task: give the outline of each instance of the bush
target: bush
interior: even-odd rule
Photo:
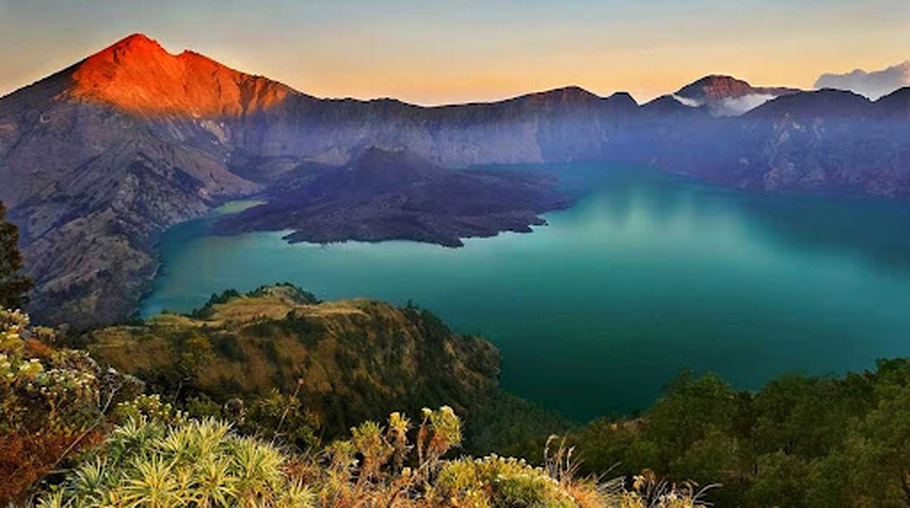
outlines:
[[[71,506],[159,506],[252,506],[303,507],[312,506],[312,492],[287,474],[288,458],[277,449],[256,439],[240,437],[232,433],[229,426],[211,419],[170,426],[158,420],[139,417],[130,420],[113,431],[102,446],[93,451],[78,468],[69,473],[61,486],[42,496],[38,506],[50,507]]]
[[[83,448],[100,439],[104,411],[119,399],[133,397],[141,388],[141,384],[133,378],[121,375],[115,371],[103,371],[83,352],[51,347],[55,339],[52,331],[40,328],[29,329],[27,316],[17,311],[11,312],[0,309],[0,479],[0,505],[22,498],[29,487]]]
[[[572,498],[544,469],[531,467],[522,460],[492,455],[481,459],[461,459],[447,463],[441,470],[433,493],[434,501],[440,505],[465,506],[495,506],[557,508],[578,506]]]
[[[352,429],[350,439],[330,443],[321,454],[293,456],[256,437],[240,437],[231,426],[214,419],[190,420],[151,395],[119,406],[116,413],[128,419],[109,434],[102,444],[90,450],[60,484],[47,488],[38,501],[38,506],[175,507],[231,506],[292,507],[323,506],[337,508],[372,506],[410,508],[438,506],[568,508],[645,508],[679,508],[699,506],[696,496],[688,486],[678,489],[662,482],[649,472],[635,478],[634,490],[626,490],[622,479],[601,485],[594,479],[576,479],[571,450],[560,446],[556,453],[545,452],[546,464],[535,468],[519,459],[497,457],[444,459],[446,455],[461,444],[461,422],[450,408],[423,411],[421,423],[414,429],[405,414],[393,413],[385,425],[367,421]]]

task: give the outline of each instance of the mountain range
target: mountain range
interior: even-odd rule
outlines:
[[[407,173],[426,180],[440,172],[481,165],[595,160],[649,165],[725,185],[762,191],[829,193],[896,198],[910,197],[910,87],[873,101],[849,92],[755,87],[729,76],[711,76],[641,106],[626,92],[602,97],[573,86],[502,101],[426,108],[392,100],[321,99],[296,91],[273,80],[236,71],[194,52],[171,55],[152,39],[137,33],[49,77],[0,99],[0,198],[10,208],[9,218],[20,226],[26,263],[37,284],[29,310],[39,322],[85,327],[113,323],[132,313],[158,268],[155,244],[161,232],[173,224],[198,217],[227,200],[254,195],[276,196],[276,190],[313,168],[325,168],[324,182],[338,182],[341,174],[331,168],[368,168],[357,161],[394,153],[424,169]],[[358,238],[335,223],[331,240]],[[497,222],[485,228],[483,235],[512,228]],[[527,206],[525,213],[559,208],[551,202],[542,207]],[[338,196],[332,200],[340,210],[351,196]],[[475,232],[445,229],[458,238]],[[305,207],[293,212],[306,220]]]

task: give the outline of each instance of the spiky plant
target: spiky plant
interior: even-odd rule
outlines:
[[[37,505],[46,508],[77,507],[153,508],[176,507],[247,507],[306,508],[314,506],[345,508],[377,506],[392,508],[426,508],[442,506],[485,508],[502,507],[571,508],[690,508],[701,506],[693,485],[673,486],[646,472],[636,478],[632,490],[626,489],[623,478],[603,483],[594,478],[576,478],[577,466],[564,440],[551,439],[547,446],[545,466],[535,467],[520,459],[497,457],[445,459],[445,455],[461,441],[460,421],[449,408],[426,410],[416,433],[416,446],[409,444],[409,420],[398,412],[390,416],[387,427],[369,421],[353,429],[349,440],[333,442],[320,457],[289,457],[270,444],[255,438],[237,436],[229,425],[215,420],[183,421],[168,424],[139,415],[113,430],[105,443],[70,473],[62,484],[42,496]]]
[[[139,507],[227,507],[231,506],[308,507],[313,505],[313,496],[308,488],[285,473],[287,458],[273,446],[253,438],[238,437],[227,424],[213,420],[193,421],[170,426],[142,417],[128,421],[112,431],[104,445],[69,475],[60,488],[42,497],[39,506],[111,506],[128,508]]]

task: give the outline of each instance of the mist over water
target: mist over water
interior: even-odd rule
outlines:
[[[211,293],[233,288],[244,291],[269,282],[290,281],[325,299],[368,297],[403,304],[410,300],[438,314],[458,332],[483,334],[500,348],[504,359],[502,382],[507,390],[579,419],[646,408],[654,401],[663,385],[683,369],[717,372],[737,387],[754,388],[778,374],[797,371],[814,375],[872,368],[876,358],[909,354],[910,344],[910,239],[910,206],[896,202],[758,195],[712,187],[645,169],[593,164],[548,166],[562,176],[566,187],[585,190],[586,196],[571,210],[546,215],[550,224],[528,235],[504,234],[496,238],[467,240],[464,248],[456,250],[411,242],[349,243],[326,246],[285,243],[277,233],[256,233],[224,238],[206,235],[206,220],[181,225],[168,232],[161,241],[163,268],[141,310],[145,317],[166,309],[185,312],[204,303]]]

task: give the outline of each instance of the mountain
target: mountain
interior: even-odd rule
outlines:
[[[695,176],[720,184],[762,191],[767,191],[903,198],[910,196],[910,154],[905,140],[910,138],[910,123],[895,116],[902,97],[894,96],[892,102],[873,102],[849,91],[822,90],[784,96],[763,105],[738,118],[729,118],[695,128],[682,127],[663,140],[664,153],[659,163],[664,169]]]
[[[745,113],[775,98],[797,93],[801,90],[782,87],[754,87],[747,82],[730,76],[718,75],[711,75],[698,80],[678,90],[673,96],[682,103],[694,107],[706,106],[713,116],[737,116]]]
[[[730,76],[720,75],[709,75],[683,87],[674,94],[677,96],[706,102],[741,97],[747,95],[761,94],[777,96],[791,95],[801,91],[797,89],[782,87],[754,87],[747,82]]]
[[[169,54],[156,42],[141,34],[135,34],[81,62],[72,74],[73,83],[68,93],[77,100],[106,103],[128,112],[146,116],[175,115],[197,118],[245,115],[266,109],[286,99],[293,91],[287,87],[259,76],[251,76],[228,68],[198,53],[187,51],[175,56]]]
[[[820,90],[787,96],[759,108],[750,114],[750,118],[778,119],[785,117],[802,121],[813,121],[817,119],[827,119],[858,118],[863,117],[872,112],[871,101],[864,97],[851,92],[834,90]]]
[[[11,207],[10,217],[22,230],[25,261],[39,288],[32,298],[37,319],[48,322],[68,321],[79,327],[94,322],[109,323],[129,314],[156,266],[152,250],[157,234],[172,224],[202,215],[217,202],[256,191],[259,186],[231,172],[224,162],[230,153],[211,132],[218,128],[178,112],[201,89],[228,83],[228,73],[208,60],[187,54],[173,57],[145,37],[132,36],[71,67],[0,100],[0,181],[0,198]],[[208,85],[190,86],[186,79],[197,79],[204,66],[215,70]],[[190,114],[215,106],[228,95],[214,93]],[[186,84],[186,95],[171,95],[181,82]],[[148,104],[163,100],[164,110],[151,110]],[[86,312],[87,319],[61,319]],[[151,69],[156,73],[140,80],[144,69]],[[200,66],[191,72],[186,69],[189,63]],[[172,80],[159,79],[159,74],[172,76]]]
[[[880,118],[906,122],[910,120],[910,87],[904,87],[876,101],[876,113]]]
[[[37,284],[30,310],[37,322],[85,327],[114,323],[132,313],[159,266],[155,246],[160,232],[177,223],[198,217],[228,200],[259,194],[277,202],[286,187],[306,192],[307,185],[343,185],[346,177],[338,168],[354,168],[372,184],[379,183],[377,171],[399,171],[397,178],[414,176],[406,162],[371,171],[357,162],[372,151],[407,154],[438,173],[480,165],[594,160],[649,165],[731,186],[791,192],[826,192],[895,197],[909,197],[906,123],[898,118],[902,94],[874,103],[847,96],[754,87],[731,77],[711,76],[682,88],[678,93],[640,106],[624,92],[603,98],[575,86],[535,93],[503,101],[425,108],[390,99],[366,101],[315,98],[268,79],[238,72],[194,52],[171,54],[146,36],[133,35],[62,71],[0,99],[0,199],[9,207],[9,218],[21,228],[26,265]],[[445,178],[466,182],[461,198],[495,188],[525,192],[519,219],[470,225],[460,230],[434,226],[431,241],[510,229],[523,229],[538,220],[535,213],[559,206],[537,188],[530,202],[528,180],[497,178],[445,173]],[[337,211],[356,200],[359,210],[347,212],[347,223],[323,224],[315,238],[354,238],[352,220],[362,221],[366,213],[378,223],[366,237],[416,236],[390,227],[377,208],[381,195],[414,198],[417,186],[408,184],[389,193],[377,187],[372,197],[335,193],[330,201]],[[271,209],[267,206],[244,216],[255,230],[265,227],[251,216]],[[754,98],[768,101],[740,116],[725,116],[754,106]],[[326,171],[318,178],[308,171]]]
[[[0,199],[10,207],[9,217],[21,228],[26,265],[37,284],[30,311],[40,323],[69,323],[77,328],[116,322],[131,313],[158,266],[154,248],[158,235],[170,225],[200,216],[226,200],[263,191],[273,179],[302,162],[342,165],[372,146],[395,150],[405,147],[414,154],[447,166],[597,158],[602,140],[616,133],[613,126],[634,112],[635,104],[627,94],[604,99],[575,87],[532,94],[499,103],[425,109],[392,100],[319,100],[264,78],[239,73],[193,52],[171,55],[152,39],[135,34],[74,65],[0,99]]]
[[[875,103],[851,92],[824,90],[782,98],[748,115],[748,127],[759,140],[744,150],[754,173],[762,177],[761,189],[875,196],[910,197],[910,153],[906,141],[910,136],[910,121],[890,117],[900,110],[887,102]],[[888,114],[882,115],[882,108],[888,108]]]
[[[573,203],[572,198],[556,190],[554,178],[527,172],[483,170],[448,170],[404,151],[393,152],[371,148],[347,165],[293,173],[274,186],[267,196],[268,202],[221,220],[216,230],[223,234],[234,234],[242,232],[295,230],[285,237],[290,241],[324,243],[351,240],[367,241],[398,240],[424,241],[450,247],[462,247],[462,238],[494,236],[503,231],[532,232],[529,226],[547,224],[538,213],[567,208]]]

